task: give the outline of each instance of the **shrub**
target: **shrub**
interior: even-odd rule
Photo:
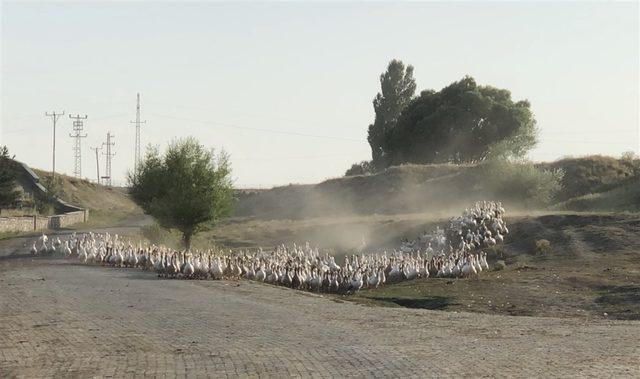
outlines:
[[[524,202],[526,207],[544,206],[548,205],[555,199],[556,195],[562,188],[562,180],[564,173],[561,169],[550,170],[540,169],[530,162],[516,162],[505,160],[492,160],[483,167],[484,186],[492,193],[499,198],[505,200],[511,200],[517,202]]]
[[[161,227],[158,223],[154,223],[154,224],[147,226],[142,227],[141,230],[142,235],[151,242],[155,244],[166,244],[170,239],[170,232],[166,229]]]
[[[540,239],[535,241],[535,248],[537,253],[543,255],[549,254],[552,251],[550,241],[549,241],[545,239]]]
[[[34,196],[34,204],[38,213],[44,215],[51,214],[55,212],[54,204],[57,198],[62,191],[62,183],[60,177],[56,177],[55,179],[51,176],[47,176],[43,178],[42,183],[46,190],[45,194],[38,194]]]
[[[501,271],[505,269],[506,268],[506,264],[504,260],[498,260],[494,266],[494,271]]]
[[[345,176],[365,175],[369,175],[375,173],[374,167],[371,161],[362,161],[354,164],[345,172]]]

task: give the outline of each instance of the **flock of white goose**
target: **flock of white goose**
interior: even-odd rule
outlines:
[[[221,250],[193,251],[176,251],[163,246],[133,244],[129,241],[120,240],[118,235],[87,233],[78,235],[74,233],[68,239],[50,238],[43,234],[31,247],[31,254],[60,254],[65,257],[74,257],[85,264],[100,264],[104,266],[138,268],[155,271],[159,277],[191,279],[247,279],[309,291],[347,294],[356,292],[363,288],[376,288],[384,284],[429,277],[469,277],[478,275],[489,267],[485,253],[481,249],[503,241],[503,236],[509,233],[503,217],[505,212],[500,202],[482,201],[465,210],[462,216],[451,219],[446,230],[438,228],[431,234],[425,234],[413,242],[403,241],[401,249],[389,252],[347,255],[341,265],[337,263],[335,257],[323,253],[307,244],[301,247],[294,244],[290,246],[281,245],[271,250],[227,252]]]

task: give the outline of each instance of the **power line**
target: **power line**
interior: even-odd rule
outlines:
[[[111,170],[112,157],[116,154],[111,152],[111,147],[115,145],[115,142],[112,142],[112,140],[115,136],[108,132],[107,135],[107,141],[102,145],[106,147],[106,153],[102,154],[106,156],[106,174],[101,178],[105,179],[105,183],[108,187],[112,185]]]
[[[57,113],[54,111],[51,113],[45,112],[45,116],[47,117],[51,117],[53,124],[53,133],[52,154],[52,178],[55,179],[56,167],[55,168],[56,148],[56,124],[59,117],[65,115],[65,111],[63,109],[62,113]]]
[[[136,120],[129,122],[136,125],[135,138],[135,142],[134,165],[134,175],[137,174],[139,162],[140,162],[140,124],[146,123],[146,120],[141,122],[140,117],[140,95],[138,92],[137,96],[136,115]]]
[[[222,123],[186,118],[173,116],[156,114],[151,114],[157,117],[166,118],[184,121],[193,122],[209,125],[229,128],[254,131],[264,132],[278,134],[292,135],[306,137],[329,139],[338,140],[358,142],[362,142],[364,140],[345,137],[334,136],[318,135],[295,132],[251,127],[239,126],[240,125]]]
[[[70,115],[68,116],[72,119],[76,119],[73,122],[73,134],[70,134],[70,137],[75,138],[74,149],[74,176],[80,179],[81,175],[81,139],[87,137],[87,134],[82,134],[84,126],[82,119],[83,120],[88,118],[87,115],[83,116],[78,115],[74,116]]]

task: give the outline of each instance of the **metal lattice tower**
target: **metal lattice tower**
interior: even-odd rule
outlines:
[[[112,185],[111,170],[111,166],[112,157],[116,154],[111,152],[111,147],[115,145],[115,142],[112,142],[112,140],[115,136],[108,132],[107,135],[107,142],[102,144],[106,148],[106,152],[102,154],[106,156],[106,169],[105,167],[106,174],[101,178],[105,179],[105,183],[108,187]]]
[[[83,120],[87,119],[87,115],[83,116],[75,115],[77,116],[69,115],[70,119],[74,119],[73,124],[73,133],[69,136],[75,139],[73,148],[74,152],[74,176],[80,179],[81,175],[81,139],[87,137],[87,134],[82,134],[84,124]]]
[[[138,92],[137,96],[136,117],[136,121],[131,121],[129,122],[136,125],[135,137],[134,170],[134,175],[137,174],[139,164],[141,159],[140,156],[140,143],[141,145],[140,136],[140,125],[146,123],[146,121],[140,121],[140,95]]]

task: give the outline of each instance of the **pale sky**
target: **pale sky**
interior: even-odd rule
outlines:
[[[414,66],[418,90],[439,89],[469,74],[479,82],[511,90],[514,100],[529,99],[541,131],[539,145],[529,156],[538,161],[597,153],[617,156],[626,151],[640,151],[639,108],[639,2],[620,3],[568,2],[519,3],[462,2],[440,3],[329,3],[103,2],[2,2],[1,114],[0,139],[18,159],[38,168],[51,169],[52,123],[43,113],[49,111],[86,114],[82,175],[94,180],[96,174],[95,157],[89,147],[103,143],[109,130],[115,135],[113,177],[120,185],[133,164],[135,101],[137,91],[142,96],[142,143],[164,146],[175,137],[194,135],[206,146],[225,149],[231,156],[237,187],[263,187],[292,183],[312,183],[341,175],[354,162],[371,158],[365,131],[374,118],[372,99],[379,90],[379,76],[394,57]],[[57,172],[73,173],[71,120],[65,115],[57,129]]]

